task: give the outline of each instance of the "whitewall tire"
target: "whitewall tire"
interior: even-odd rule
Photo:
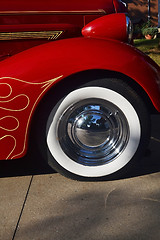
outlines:
[[[147,113],[143,104],[140,99],[134,99],[134,94],[127,93],[129,100],[119,92],[122,90],[117,90],[102,86],[94,86],[87,84],[90,86],[83,86],[70,92],[53,108],[49,115],[47,123],[46,138],[50,165],[64,175],[76,179],[85,178],[101,178],[105,176],[112,176],[124,169],[135,157],[140,156],[136,153],[140,152],[143,144],[143,139],[146,138],[145,131],[147,131],[147,126],[144,128],[146,118],[148,118]],[[141,103],[144,108],[142,110]]]

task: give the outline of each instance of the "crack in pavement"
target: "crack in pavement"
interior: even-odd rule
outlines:
[[[18,220],[16,226],[12,239],[13,240],[15,239],[15,236],[20,222],[23,212],[25,206],[29,193],[33,179],[33,175],[32,174],[31,178],[27,191],[24,201],[22,207]]]
[[[105,198],[105,209],[107,206],[108,199],[112,192],[116,190],[116,188],[112,188],[114,189],[111,189]]]
[[[152,137],[150,139],[160,143],[160,140],[156,138]]]

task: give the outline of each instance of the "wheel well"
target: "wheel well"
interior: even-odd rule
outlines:
[[[106,70],[86,70],[88,71],[79,72],[68,77],[59,82],[55,85],[51,91],[56,88],[56,94],[57,92],[60,98],[64,96],[64,92],[60,90],[64,89],[63,90],[65,89],[65,92],[69,92],[73,89],[74,89],[80,85],[87,83],[85,82],[93,81],[99,79],[110,78],[115,79],[113,78],[119,79],[123,82],[124,82],[134,90],[142,99],[151,114],[153,113],[157,113],[157,111],[153,105],[148,95],[145,91],[136,81],[129,77],[119,72],[110,71]]]
[[[47,105],[50,105],[46,103],[49,101],[50,96],[52,96],[52,101],[58,102],[56,101],[64,97],[64,95],[68,93],[72,90],[81,85],[85,84],[86,82],[93,81],[99,79],[110,78],[114,79],[118,79],[124,82],[134,90],[141,98],[146,105],[150,114],[157,113],[157,112],[150,99],[148,95],[142,87],[135,81],[129,77],[121,73],[105,70],[86,70],[88,71],[79,72],[75,74],[69,76],[65,78],[60,81],[49,90],[41,100],[37,107],[37,108],[34,114],[34,118],[36,117],[36,113],[41,109],[46,109]]]
[[[109,71],[103,70],[88,70],[86,71],[80,72],[69,76],[65,78],[52,87],[41,100],[36,109],[33,116],[31,124],[31,130],[29,135],[29,139],[32,138],[35,124],[37,124],[37,119],[40,118],[45,118],[45,112],[47,113],[51,104],[46,104],[51,101],[55,102],[64,97],[64,95],[68,93],[72,90],[81,85],[85,84],[86,82],[93,81],[99,79],[111,78],[114,79],[119,79],[123,82],[124,82],[134,90],[142,99],[148,109],[149,113],[156,113],[156,110],[153,105],[149,97],[142,87],[136,82],[132,79],[125,75],[118,72]],[[42,111],[43,109],[43,115],[42,113],[41,115]]]

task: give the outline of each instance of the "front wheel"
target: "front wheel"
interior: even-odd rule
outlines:
[[[79,88],[72,91],[61,100],[58,103],[52,110],[48,118],[46,131],[47,137],[46,139],[47,143],[49,162],[52,167],[64,175],[76,179],[87,178],[87,179],[107,177],[108,178],[119,176],[120,173],[128,171],[130,165],[140,158],[142,150],[144,150],[149,137],[149,118],[145,106],[142,101],[130,87],[123,83],[117,80],[115,85],[115,80],[106,80],[106,84],[100,84],[99,82],[89,83]]]

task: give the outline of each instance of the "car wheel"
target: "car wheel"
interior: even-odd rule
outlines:
[[[69,93],[54,106],[48,117],[46,129],[46,141],[48,152],[49,163],[55,170],[68,177],[75,179],[96,179],[105,177],[109,179],[118,177],[127,172],[139,159],[146,146],[149,139],[150,120],[148,113],[144,104],[140,97],[126,84],[117,79],[106,79],[102,81],[94,81],[73,90]]]

